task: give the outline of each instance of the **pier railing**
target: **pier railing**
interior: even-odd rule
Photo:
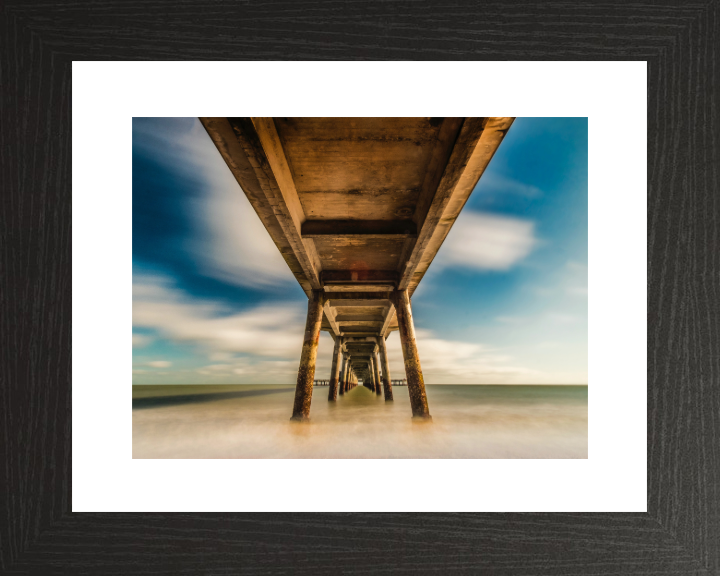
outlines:
[[[331,380],[323,379],[314,380],[314,386],[329,386]],[[407,386],[407,379],[398,379],[396,380],[391,380],[392,386]]]

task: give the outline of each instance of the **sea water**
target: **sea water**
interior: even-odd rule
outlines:
[[[133,458],[552,458],[587,458],[587,386],[428,385],[426,389],[432,424],[413,423],[407,387],[393,386],[394,402],[388,402],[361,385],[328,403],[328,386],[314,387],[309,423],[290,422],[295,386],[263,385],[133,385]]]

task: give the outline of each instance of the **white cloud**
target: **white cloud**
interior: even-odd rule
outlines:
[[[132,333],[132,347],[135,348],[142,347],[147,345],[153,340],[149,336],[138,334]]]
[[[154,329],[167,339],[196,343],[206,347],[213,353],[243,353],[269,357],[299,357],[304,329],[304,307],[300,305],[286,305],[278,304],[261,306],[239,313],[230,313],[217,303],[192,299],[173,287],[162,277],[138,276],[133,281],[133,326]]]
[[[416,330],[416,340],[425,382],[429,384],[515,384],[532,383],[542,376],[538,371],[514,365],[511,357],[480,344],[458,341],[445,340],[438,338],[429,330]],[[394,378],[404,378],[404,366],[399,337],[394,333],[387,341],[391,375]]]
[[[165,368],[169,367],[173,364],[172,363],[168,361],[156,360],[158,361],[151,361],[146,363],[148,366],[156,368]]]
[[[197,235],[186,248],[193,253],[202,272],[212,277],[235,284],[254,287],[273,285],[285,281],[294,283],[295,279],[248,200],[199,120],[194,117],[191,129],[175,131],[171,134],[152,129],[152,124],[138,122],[134,124],[134,144],[186,177],[191,178],[205,189],[206,195],[197,205],[196,216],[199,229]]]
[[[197,345],[199,349],[197,358],[203,357],[211,360],[205,365],[200,364],[189,373],[171,372],[179,382],[246,383],[263,383],[292,384],[296,379],[304,331],[306,308],[302,303],[259,306],[239,313],[230,311],[215,302],[194,299],[177,289],[167,277],[135,275],[133,282],[133,326],[155,330],[161,338]],[[327,378],[330,371],[333,347],[332,339],[327,333],[321,332],[316,368],[317,378]],[[147,371],[143,378],[147,379],[157,371]]]
[[[436,267],[449,266],[461,266],[478,269],[503,271],[509,269],[528,255],[538,241],[534,236],[534,223],[531,221],[485,213],[467,211],[460,215],[441,248],[436,261]]]
[[[235,383],[295,383],[304,329],[305,306],[301,305],[260,306],[240,313],[230,312],[214,302],[193,300],[160,277],[139,276],[134,279],[133,326],[154,329],[162,337],[175,341],[193,343],[204,349],[201,354],[211,362],[193,368],[191,372],[172,372],[180,382]],[[416,338],[425,380],[429,384],[521,384],[559,381],[554,376],[524,365],[505,352],[477,343],[440,339],[432,331],[419,329]],[[329,335],[322,332],[318,354],[316,378],[329,378],[333,344]],[[392,378],[404,378],[404,365],[398,336],[395,331],[387,341]],[[167,369],[166,361],[156,360],[143,365]],[[145,378],[158,371],[146,371]],[[568,320],[558,317],[556,321]]]
[[[483,176],[479,184],[479,192],[486,193],[489,191],[505,194],[512,194],[528,198],[537,198],[542,196],[542,191],[536,186],[523,183],[519,181],[496,173],[488,170]]]

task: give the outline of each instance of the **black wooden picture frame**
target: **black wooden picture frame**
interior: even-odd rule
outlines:
[[[0,5],[0,372],[0,572],[4,574],[468,574],[563,575],[720,574],[720,20],[717,2],[661,2],[430,3],[425,0],[399,3],[321,2],[148,2],[32,3],[9,0]],[[407,514],[188,514],[182,513],[98,514],[71,513],[71,330],[72,326],[71,225],[71,69],[73,60],[265,60],[269,59],[610,60],[648,61],[648,513]],[[616,118],[619,136],[633,118]]]

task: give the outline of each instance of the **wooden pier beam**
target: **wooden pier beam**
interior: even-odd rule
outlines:
[[[309,419],[318,345],[325,297],[323,292],[319,290],[313,290],[308,301],[308,311],[297,381],[292,415],[291,420],[296,421],[304,421]]]
[[[342,338],[339,336],[335,336],[335,341],[329,386],[328,401],[337,401],[339,375],[341,362],[340,361],[340,357],[342,353]]]
[[[427,400],[423,376],[416,344],[414,325],[412,315],[410,300],[407,290],[398,290],[393,293],[404,360],[405,369],[413,418],[431,420]]]
[[[384,337],[381,336],[377,339],[382,369],[382,377],[385,399],[387,401],[393,401],[393,396],[391,379],[386,345]]]
[[[376,348],[371,356],[371,360],[376,389],[376,394],[379,395],[382,393],[382,387],[379,370],[379,362]]]

